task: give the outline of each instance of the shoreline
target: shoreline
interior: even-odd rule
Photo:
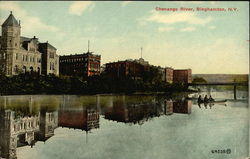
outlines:
[[[103,93],[87,94],[49,94],[45,93],[39,94],[6,94],[4,95],[0,94],[0,97],[9,96],[31,96],[29,95],[38,96],[61,96],[66,95],[83,96],[96,96],[101,95],[101,96],[118,95],[162,95],[178,93],[196,93],[199,91],[188,90],[190,91],[180,91],[164,92],[142,92],[126,93],[122,92],[116,93]]]

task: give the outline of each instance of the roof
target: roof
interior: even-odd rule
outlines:
[[[57,50],[56,48],[49,43],[47,42],[43,43],[39,43],[39,45],[43,46],[44,48],[44,46],[48,48],[51,48]]]
[[[21,36],[20,39],[21,42],[28,41],[32,40],[31,39],[31,38]]]
[[[3,26],[18,26],[19,27],[20,26],[15,18],[12,13],[12,11],[9,16],[2,25]]]
[[[49,45],[47,46],[56,50],[56,48],[49,43],[46,43]]]

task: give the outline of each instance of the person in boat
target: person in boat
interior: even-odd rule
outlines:
[[[204,99],[204,103],[208,103],[209,101],[207,95],[205,95]]]
[[[208,103],[206,102],[204,102],[204,106],[206,110],[207,108]]]
[[[203,101],[201,97],[201,95],[199,95],[198,99],[198,103],[202,103]]]
[[[210,94],[209,100],[208,98],[209,102],[214,102],[215,101]]]

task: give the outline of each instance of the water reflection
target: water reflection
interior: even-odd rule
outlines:
[[[105,110],[105,119],[113,120],[115,121],[127,123],[142,124],[146,121],[150,120],[151,118],[158,117],[162,115],[171,115],[174,113],[189,114],[191,113],[192,101],[190,100],[180,100],[174,101],[170,99],[171,100],[165,100],[153,101],[146,103],[142,103],[140,102],[132,104],[128,104],[124,101],[113,101],[113,106]]]
[[[58,115],[57,111],[51,112],[45,109],[42,109],[36,114],[31,115],[31,112],[23,112],[19,114],[17,113],[19,112],[16,108],[16,112],[9,109],[5,109],[1,108],[0,113],[0,137],[1,157],[9,159],[13,159],[17,158],[16,153],[16,148],[28,145],[32,146],[38,141],[45,141],[54,135],[54,129],[58,127]]]
[[[125,123],[141,125],[150,120],[161,116],[169,117],[175,114],[190,115],[192,107],[192,100],[183,99],[171,99],[168,97],[160,96],[56,96],[52,97],[48,96],[43,97],[35,96],[28,96],[24,97],[4,97],[0,98],[0,157],[8,159],[13,159],[17,158],[16,149],[23,146],[33,146],[38,141],[45,141],[54,136],[54,130],[59,127],[74,129],[79,129],[88,132],[94,129],[100,128],[100,120],[115,121]],[[204,105],[205,109],[214,107],[211,105]],[[197,105],[201,108],[203,105]]]
[[[87,107],[79,107],[81,108],[73,109],[69,109],[71,108],[65,109],[59,109],[58,115],[59,113],[58,121],[58,125],[62,127],[72,128],[77,129],[86,130],[84,131],[89,131],[92,129],[99,128],[99,111],[95,108]]]

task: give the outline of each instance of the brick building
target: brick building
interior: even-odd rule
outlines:
[[[59,75],[59,57],[56,53],[56,48],[47,42],[45,43],[40,43],[36,37],[31,38],[23,37],[21,35],[21,25],[19,20],[19,24],[11,12],[9,16],[2,25],[2,34],[0,37],[0,73],[7,75],[16,75],[20,73],[32,72],[36,72],[40,74],[52,74]]]
[[[60,73],[61,75],[74,76],[81,76],[86,77],[96,75],[100,75],[100,65],[101,57],[100,55],[96,55],[91,52],[87,52],[87,53],[71,55],[67,55],[61,56],[59,57]]]
[[[105,69],[105,73],[111,76],[116,77],[122,77],[120,78],[128,77],[134,79],[142,79],[143,75],[144,72],[148,70],[149,70],[150,66],[147,64],[144,65],[144,64],[137,62],[139,61],[133,60],[124,60],[126,61],[121,61],[109,63],[106,64]]]
[[[192,70],[190,69],[183,69],[179,70],[173,70],[173,82],[176,83],[191,83],[192,81]]]

